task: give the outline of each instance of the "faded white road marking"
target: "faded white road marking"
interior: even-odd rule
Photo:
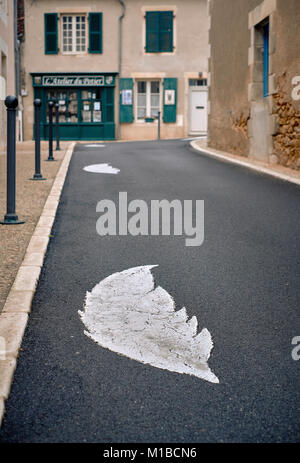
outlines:
[[[112,167],[109,164],[103,163],[101,164],[90,165],[83,168],[83,170],[87,171],[88,172],[99,173],[114,174],[118,174],[120,171],[120,169]]]
[[[197,319],[194,315],[189,321],[185,308],[175,312],[175,303],[172,297],[161,287],[154,288],[154,281],[151,271],[156,265],[132,268],[112,275],[106,278],[94,287],[91,293],[87,292],[83,311],[78,312],[87,330],[83,332],[101,346],[108,349],[138,361],[158,368],[180,373],[189,374],[214,383],[219,383],[218,379],[210,369],[207,363],[213,344],[209,331],[205,328],[197,335]]]
[[[191,141],[201,139],[205,139],[208,137],[205,135],[202,136],[194,137],[182,139],[182,141]]]
[[[106,147],[106,145],[102,144],[88,144],[83,146],[88,147],[99,147],[103,148],[101,147]]]

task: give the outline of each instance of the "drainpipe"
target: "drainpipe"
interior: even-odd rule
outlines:
[[[15,79],[15,95],[20,99],[20,41],[18,35],[18,0],[14,0],[14,10],[13,15],[14,13],[14,52],[15,50],[14,57]],[[22,130],[20,114],[21,110],[19,108],[18,113],[18,127],[17,140],[21,142],[23,137]]]
[[[118,96],[120,95],[120,82],[122,67],[122,25],[123,19],[125,15],[125,4],[123,0],[118,0],[122,8],[122,13],[120,17],[119,18],[119,32],[118,30],[119,37],[118,35],[119,42],[118,46],[119,50],[118,63],[119,83],[119,87]],[[120,139],[120,122],[118,122],[117,133],[117,138]],[[119,97],[118,100],[119,102]]]
[[[14,0],[13,12],[14,20],[14,52],[15,50],[14,57],[15,79],[15,94],[18,98],[19,95],[18,92],[19,88],[18,81],[18,46],[17,27],[17,0]]]

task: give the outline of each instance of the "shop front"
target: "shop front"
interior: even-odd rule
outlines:
[[[31,73],[32,77],[34,92],[34,99],[38,98],[42,100],[41,115],[41,139],[48,139],[49,126],[48,103],[51,100],[59,105],[59,122],[60,138],[63,140],[115,140],[114,102],[115,82],[116,73],[104,73],[100,74],[92,73],[58,73]]]

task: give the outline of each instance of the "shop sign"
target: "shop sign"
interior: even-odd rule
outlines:
[[[47,87],[89,87],[89,86],[93,87],[109,85],[114,85],[114,80],[113,76],[94,75],[86,76],[81,76],[55,75],[57,76],[49,75],[42,76],[34,76],[34,85],[39,86],[39,85]]]

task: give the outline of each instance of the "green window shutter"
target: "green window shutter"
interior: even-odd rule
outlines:
[[[58,29],[57,25],[58,21],[58,17],[57,13],[48,13],[44,15],[45,31],[45,54],[57,54],[58,52]]]
[[[160,12],[160,45],[159,43],[160,52],[172,52],[173,50],[173,12],[171,11],[166,11],[164,12]]]
[[[102,13],[89,13],[89,53],[102,53]]]
[[[158,11],[154,12],[146,12],[146,52],[173,52],[173,11],[163,11],[161,12]]]
[[[160,51],[159,28],[159,19],[160,13],[158,12],[146,12],[146,52],[158,52]]]
[[[163,100],[164,104],[163,111],[163,122],[168,123],[175,123],[176,121],[176,117],[177,95],[177,78],[165,78],[164,81],[164,91]],[[173,90],[175,94],[174,97],[175,97],[174,104],[166,104],[166,91],[168,90]]]
[[[120,78],[119,86],[120,90],[120,106],[119,119],[120,123],[132,123],[134,119],[133,114],[133,79],[131,78]],[[124,91],[125,90],[131,90],[132,92],[132,104],[122,104],[122,91]]]

